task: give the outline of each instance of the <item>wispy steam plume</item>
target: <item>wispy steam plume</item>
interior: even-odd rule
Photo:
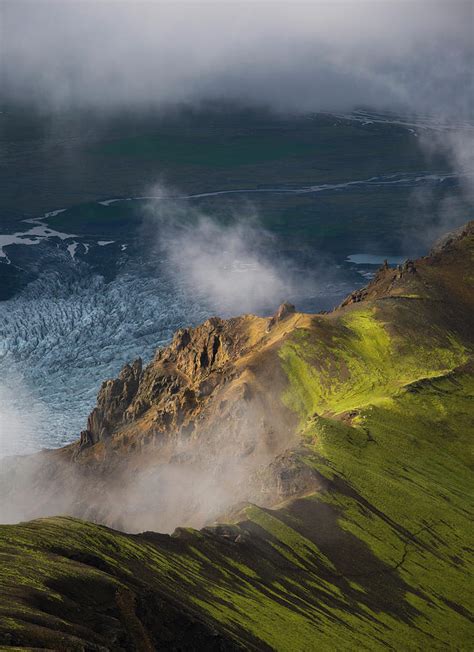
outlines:
[[[272,311],[284,300],[304,292],[308,287],[298,287],[289,264],[279,252],[275,237],[260,226],[252,208],[247,206],[240,215],[232,209],[226,221],[217,221],[186,203],[169,200],[156,201],[150,208],[151,221],[147,222],[147,232],[152,232],[170,278],[192,296],[198,298],[213,310],[226,314],[237,314],[244,312]],[[164,196],[171,194],[162,188],[158,192]]]

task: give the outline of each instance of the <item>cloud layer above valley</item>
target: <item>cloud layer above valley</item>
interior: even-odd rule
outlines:
[[[41,109],[78,107],[99,109],[160,107],[181,103],[196,103],[221,99],[265,106],[284,111],[349,110],[358,104],[383,109],[437,112],[444,116],[465,117],[472,108],[472,37],[473,5],[469,2],[348,1],[300,3],[278,3],[261,0],[238,3],[171,2],[63,2],[8,0],[1,5],[3,95],[5,99],[37,104]]]

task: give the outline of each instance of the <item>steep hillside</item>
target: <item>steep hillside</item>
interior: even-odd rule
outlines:
[[[230,321],[212,319],[198,328],[177,332],[172,344],[143,369],[140,361],[125,367],[119,378],[105,383],[78,442],[59,450],[3,464],[1,486],[10,492],[1,509],[3,521],[64,513],[89,519],[49,517],[17,525],[0,525],[0,642],[6,649],[470,650],[474,632],[472,624],[472,457],[470,457],[473,432],[474,225],[471,223],[435,247],[429,256],[394,269],[383,267],[368,287],[354,293],[332,314],[301,315],[287,305],[270,321],[247,315]],[[179,525],[201,527],[217,518],[232,524],[207,526],[200,530],[179,527],[172,536],[147,532],[127,535],[102,524],[133,532]]]

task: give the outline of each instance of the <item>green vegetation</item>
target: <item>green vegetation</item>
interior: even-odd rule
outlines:
[[[473,599],[469,575],[473,563],[471,543],[472,461],[469,455],[474,429],[472,423],[472,406],[474,398],[474,383],[471,371],[425,382],[408,388],[395,397],[362,409],[351,426],[332,420],[315,417],[304,432],[311,441],[311,447],[335,479],[345,478],[351,492],[330,492],[317,497],[340,510],[339,526],[367,544],[379,559],[392,566],[407,585],[405,599],[411,601],[418,613],[408,628],[400,622],[391,636],[409,649],[424,648],[432,637],[431,645],[443,646],[442,641],[452,649],[467,649],[471,626],[467,615]]]
[[[417,274],[389,293],[326,316],[317,316],[285,337],[275,349],[288,380],[282,401],[300,417],[301,459],[321,477],[322,491],[297,497],[275,510],[246,506],[235,525],[194,531],[185,528],[172,537],[156,534],[129,535],[69,518],[50,518],[17,525],[0,526],[0,643],[6,648],[107,649],[232,649],[233,644],[247,649],[292,651],[323,650],[469,650],[472,646],[472,493],[472,457],[474,385],[472,358],[472,289],[458,285],[470,263],[471,237],[442,264],[423,261]]]
[[[458,321],[459,333],[440,327],[450,308],[432,303],[409,305],[409,295],[399,295],[396,312],[388,301],[359,306],[333,320],[315,319],[313,328],[295,332],[279,352],[290,383],[283,400],[301,416],[301,429],[309,451],[306,462],[331,481],[332,490],[313,497],[338,512],[338,526],[361,542],[405,584],[399,615],[377,614],[377,622],[386,629],[383,640],[397,649],[468,649],[472,628],[473,593],[469,577],[473,567],[472,542],[472,459],[474,383],[470,348],[461,314]],[[410,607],[415,608],[407,622],[401,615]]]
[[[318,320],[314,331],[298,330],[279,352],[290,381],[290,386],[283,400],[303,417],[313,414],[336,414],[374,403],[394,393],[407,384],[421,379],[442,375],[467,360],[465,347],[449,332],[440,339],[425,329],[425,335],[413,332],[413,340],[391,335],[374,307],[350,312],[336,323]]]

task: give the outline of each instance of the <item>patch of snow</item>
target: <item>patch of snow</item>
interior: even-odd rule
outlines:
[[[61,208],[63,209],[59,209],[48,212],[44,214],[43,219],[54,217],[67,210],[66,208]]]
[[[98,202],[99,204],[104,206],[108,206],[114,203],[118,202],[129,201],[130,201],[134,198],[128,197],[130,198],[114,198],[106,200],[100,201]]]
[[[68,251],[71,256],[72,259],[75,260],[75,255],[77,248],[79,244],[78,242],[73,242],[73,243],[68,245],[67,248]]]
[[[25,231],[25,235],[31,235],[36,236],[42,238],[48,238],[57,237],[62,240],[66,240],[70,238],[79,237],[74,234],[70,234],[57,231],[50,228],[47,225],[40,223],[40,225],[33,228],[26,232]]]
[[[14,244],[35,245],[40,243],[40,239],[37,238],[33,239],[25,237],[24,238],[24,234],[18,233],[7,235],[0,235],[0,258],[5,258],[9,264],[11,262],[3,248],[5,247]]]

